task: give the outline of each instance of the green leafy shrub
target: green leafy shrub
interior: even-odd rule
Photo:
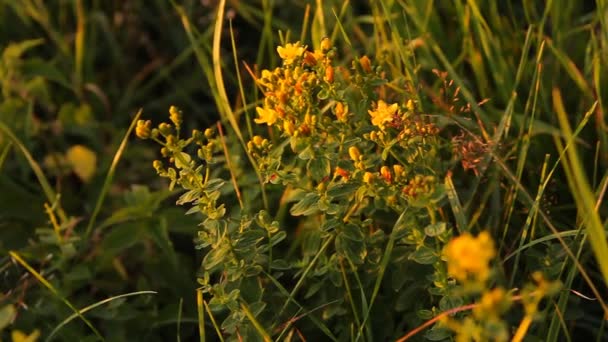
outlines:
[[[215,130],[193,131],[188,137],[182,137],[183,114],[175,107],[170,108],[170,123],[162,123],[153,129],[151,121],[138,121],[136,135],[159,142],[164,159],[152,163],[158,174],[185,191],[176,203],[190,206],[187,214],[203,214],[196,245],[204,252],[199,280],[203,304],[220,336],[227,335],[234,339],[281,339],[297,335],[335,340],[360,339],[396,339],[403,330],[415,327],[438,313],[458,308],[482,293],[482,302],[510,302],[511,298],[500,294],[501,288],[485,287],[492,273],[489,264],[495,254],[490,236],[483,232],[484,243],[473,241],[458,245],[468,233],[465,227],[455,226],[445,211],[450,209],[444,179],[449,183],[449,172],[461,163],[467,168],[476,168],[473,148],[463,151],[463,138],[473,147],[475,142],[457,125],[421,111],[417,104],[418,94],[399,78],[394,78],[365,55],[345,64],[337,63],[338,52],[326,37],[314,51],[296,41],[277,48],[283,64],[273,70],[262,70],[255,83],[265,95],[254,122],[268,129],[264,135],[254,135],[246,145],[246,157],[235,152],[237,141]],[[497,307],[486,305],[496,319],[487,324],[466,320],[461,327],[455,320],[442,322],[463,338],[474,336],[504,340],[510,335]],[[433,340],[449,337],[449,331],[441,323],[426,335]],[[447,245],[457,229],[466,234]],[[542,299],[546,292],[532,296]]]

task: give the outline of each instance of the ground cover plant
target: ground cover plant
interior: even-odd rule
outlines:
[[[364,340],[544,340],[604,339],[608,250],[605,237],[606,125],[604,120],[606,47],[605,2],[550,1],[494,2],[387,1],[355,3],[333,1],[244,3],[238,1],[89,3],[77,0],[52,3],[2,1],[0,126],[2,290],[0,314],[1,340]]]

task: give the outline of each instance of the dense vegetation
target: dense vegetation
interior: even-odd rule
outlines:
[[[495,2],[400,1],[166,1],[0,0],[0,341],[64,340],[68,341],[309,340],[541,340],[605,339],[608,244],[605,236],[608,136],[604,110],[607,102],[608,28],[606,3],[568,0]]]

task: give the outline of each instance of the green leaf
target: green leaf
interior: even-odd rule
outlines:
[[[434,237],[443,234],[446,230],[446,223],[444,222],[438,222],[438,223],[427,225],[424,229],[425,234],[430,237]]]
[[[272,261],[271,266],[272,269],[281,270],[287,270],[291,268],[288,262],[283,259],[276,259]]]
[[[234,248],[238,250],[244,250],[250,248],[252,248],[258,243],[266,237],[266,235],[264,231],[256,229],[256,230],[251,229],[242,233],[239,238],[235,240]]]
[[[318,207],[317,203],[319,199],[319,195],[315,193],[307,193],[304,198],[297,203],[290,209],[290,213],[294,216],[303,216],[301,215],[307,216],[312,214],[318,211]]]
[[[409,259],[414,261],[420,264],[431,264],[435,263],[439,259],[434,250],[426,246],[420,246],[417,250],[409,255]]]
[[[425,333],[424,337],[429,340],[434,341],[442,341],[448,339],[452,334],[450,330],[446,328],[433,328]]]
[[[314,151],[311,145],[308,145],[303,151],[298,154],[298,158],[304,160],[309,160],[315,157]]]
[[[221,245],[211,249],[208,254],[204,257],[203,262],[203,267],[207,270],[212,269],[222,263],[225,262],[225,258],[228,253],[228,247],[225,245]]]
[[[191,156],[188,154],[184,152],[177,152],[175,156],[175,165],[178,169],[182,169],[189,168],[190,166]]]
[[[347,196],[352,194],[359,188],[359,184],[351,183],[338,183],[332,185],[328,187],[327,194],[327,195],[331,197],[336,198]]]
[[[328,159],[321,157],[318,158],[310,159],[307,166],[308,170],[311,175],[313,180],[320,181],[331,173],[331,167],[330,162]]]
[[[348,224],[343,227],[343,228],[341,232],[344,237],[354,241],[363,241],[364,237],[364,236],[361,230],[362,229],[360,226],[353,224]]]
[[[464,302],[462,298],[457,296],[446,296],[441,299],[439,303],[439,307],[441,311],[447,311],[461,306],[465,303]]]
[[[345,257],[351,261],[355,264],[362,264],[365,257],[366,257],[367,253],[365,245],[362,241],[356,241],[345,237],[344,234],[340,234],[336,237],[335,244],[336,252],[341,255]]]

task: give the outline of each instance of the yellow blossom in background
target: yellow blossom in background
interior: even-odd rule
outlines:
[[[284,61],[284,65],[289,65],[293,63],[295,59],[302,56],[306,48],[300,45],[300,42],[293,43],[295,44],[287,43],[284,47],[280,46],[276,49],[279,55]]]
[[[481,299],[478,303],[478,305],[474,307],[473,312],[474,316],[478,319],[494,320],[498,320],[501,314],[506,311],[509,307],[511,302],[506,291],[502,287],[498,287],[484,293]]]
[[[383,130],[386,123],[393,120],[393,116],[397,113],[398,109],[398,104],[394,103],[394,104],[389,105],[382,100],[378,100],[377,106],[375,110],[368,110],[368,112],[371,117],[372,124],[378,127]]]
[[[258,124],[262,124],[265,123],[269,126],[273,125],[277,120],[279,116],[277,111],[273,109],[269,109],[258,107],[257,106],[256,110],[259,116],[260,117],[253,120]]]
[[[451,240],[445,248],[444,253],[447,259],[448,269],[448,273],[459,281],[464,282],[471,278],[481,282],[485,281],[489,277],[490,271],[489,263],[496,253],[494,247],[494,243],[489,234],[484,231],[474,238],[470,233],[465,233]]]
[[[37,330],[28,335],[19,330],[14,330],[11,332],[11,336],[12,342],[33,342],[37,341],[40,336],[40,332]]]

